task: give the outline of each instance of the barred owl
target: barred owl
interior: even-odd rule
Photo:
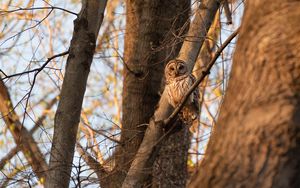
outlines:
[[[176,59],[168,62],[165,68],[165,74],[166,84],[165,88],[167,92],[169,104],[170,104],[175,108],[181,101],[183,97],[187,92],[196,79],[190,72],[189,74],[188,68],[185,62],[181,60]],[[194,133],[199,123],[199,102],[198,104],[199,98],[199,92],[198,87],[190,96],[179,116],[183,119],[183,121],[191,126],[190,130]]]

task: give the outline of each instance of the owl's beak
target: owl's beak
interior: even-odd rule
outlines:
[[[177,77],[179,73],[178,70],[175,70],[175,74]]]

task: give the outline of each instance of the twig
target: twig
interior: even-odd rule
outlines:
[[[103,180],[103,177],[107,176],[108,173],[106,171],[102,165],[87,152],[80,143],[78,143],[76,144],[78,153],[80,154],[88,166],[90,166],[90,168],[94,170],[98,177],[99,182],[100,184],[105,183],[100,181]]]
[[[37,120],[35,123],[34,127],[29,131],[31,133],[29,134],[33,134],[40,126],[41,128],[41,125],[45,119],[46,119],[48,114],[47,111],[49,111],[56,103],[58,99],[57,97],[56,97],[52,99],[47,105],[42,114]]]
[[[5,72],[4,71],[0,69],[0,72],[6,77],[7,76]]]
[[[47,65],[51,60],[57,57],[65,55],[69,53],[67,50],[66,52],[64,52],[60,54],[55,55],[49,58],[48,59],[40,68],[37,68],[35,73],[34,76],[29,92],[24,96],[28,95],[27,96],[27,97],[24,110],[25,110],[25,111],[22,121],[22,125],[24,125],[25,117],[27,113],[27,109],[29,104],[29,100],[36,81],[36,79],[38,75]]]
[[[110,140],[111,141],[116,143],[120,145],[124,145],[123,144],[120,140],[116,139],[112,138],[114,137],[108,136],[100,131],[100,130],[93,129],[92,127],[88,126],[91,130],[104,137]]]
[[[38,26],[39,25],[49,17],[53,10],[50,10],[46,16],[42,19],[36,23],[36,24],[21,31],[16,34],[15,34],[12,36],[6,39],[2,42],[0,43],[0,47],[1,46],[9,40],[15,37],[20,35],[22,33],[29,30],[34,28]]]
[[[74,15],[77,16],[78,14],[69,10],[63,8],[52,6],[48,7],[40,7],[24,8],[20,7],[20,8],[12,10],[2,10],[0,11],[0,15],[3,15],[5,13],[11,13],[19,11],[37,10],[42,10],[47,9],[56,10],[54,9],[59,10],[61,10]]]
[[[41,180],[46,177],[46,173],[48,169],[48,166],[41,151],[40,150],[37,143],[27,129],[23,128],[18,116],[14,110],[10,110],[13,109],[13,106],[7,89],[1,79],[0,84],[0,101],[7,101],[0,104],[0,109],[2,116],[3,114],[3,119],[5,123],[9,129],[14,139],[16,144],[20,149],[23,153],[26,159],[31,166],[34,172],[38,177]]]
[[[0,79],[3,80],[14,77],[23,75],[24,74],[28,74],[34,72],[38,72],[34,74],[37,74],[43,70],[48,64],[50,61],[58,57],[66,55],[69,53],[69,49],[68,51],[63,52],[59,54],[57,54],[47,59],[47,60],[41,67],[26,71],[10,75],[7,75],[4,77]],[[1,72],[3,73],[2,70]]]

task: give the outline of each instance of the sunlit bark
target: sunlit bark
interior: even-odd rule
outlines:
[[[205,188],[218,187],[275,188],[295,188],[300,186],[300,118],[300,99],[299,95],[300,91],[300,27],[299,23],[300,13],[300,1],[276,0],[252,0],[247,2],[245,14],[233,61],[233,66],[228,88],[218,121],[208,147],[207,153],[198,174],[192,181],[190,187],[201,187]]]

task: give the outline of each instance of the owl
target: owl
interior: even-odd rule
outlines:
[[[165,68],[165,77],[166,83],[165,88],[167,92],[169,104],[175,108],[181,101],[189,89],[196,80],[194,76],[190,72],[189,74],[188,68],[185,62],[179,59],[175,59],[168,62]],[[199,123],[199,91],[197,87],[189,98],[185,105],[180,113],[179,117],[186,123],[191,126],[190,128],[191,132],[195,132],[197,127]]]

